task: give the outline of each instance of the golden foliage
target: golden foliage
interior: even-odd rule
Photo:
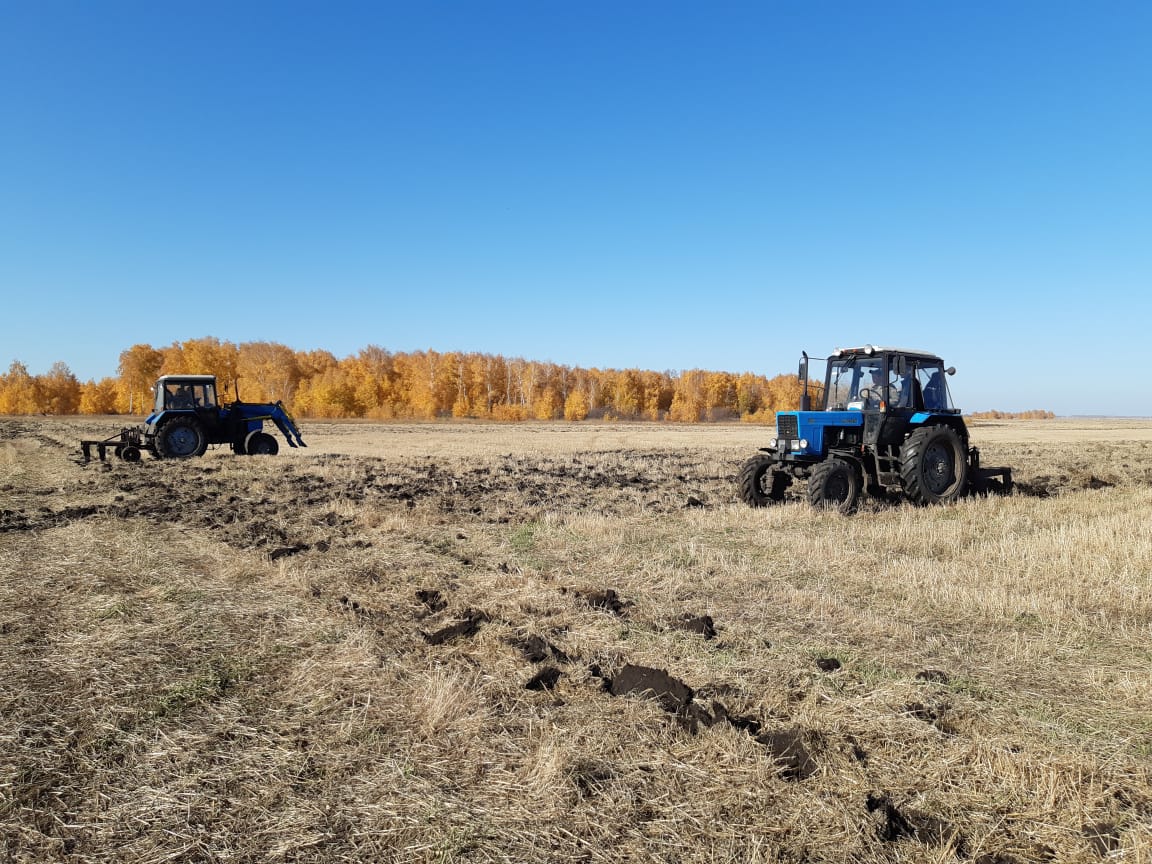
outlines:
[[[588,417],[589,409],[587,395],[581,390],[574,390],[569,393],[564,406],[564,419],[570,421],[580,421],[584,420]]]
[[[13,361],[7,373],[0,377],[0,414],[32,414],[41,412],[42,386],[28,371],[26,367],[18,361]]]
[[[765,376],[704,370],[672,371],[582,368],[481,353],[422,351],[396,354],[374,345],[342,359],[325,350],[298,351],[279,343],[258,341],[236,344],[205,336],[158,348],[136,343],[119,354],[118,377],[80,383],[62,362],[44,375],[34,376],[18,361],[0,379],[0,413],[146,413],[151,407],[153,382],[163,374],[215,374],[223,397],[255,402],[283,401],[290,411],[302,417],[396,419],[474,418],[508,421],[609,419],[696,422],[741,418],[772,423],[775,411],[798,407],[800,386],[795,375]]]

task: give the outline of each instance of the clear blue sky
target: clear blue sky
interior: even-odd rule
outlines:
[[[593,0],[334,2],[0,1],[0,364],[19,358],[36,374],[61,359],[82,379],[114,374],[121,349],[212,335],[232,341],[269,340],[344,356],[372,343],[394,350],[475,350],[583,366],[793,372],[801,348],[820,356],[838,345],[874,343],[933,349],[959,368],[952,393],[965,410],[1047,408],[1062,414],[1152,414],[1152,383],[1143,369],[1152,311],[1152,10],[1150,2],[888,2],[769,0],[748,3]]]

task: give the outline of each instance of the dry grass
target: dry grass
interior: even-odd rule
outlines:
[[[1016,466],[1022,494],[929,510],[875,503],[853,518],[813,512],[797,501],[755,512],[732,501],[734,472],[767,433],[759,427],[550,426],[307,424],[308,450],[265,460],[214,454],[192,463],[74,464],[75,439],[105,430],[98,421],[0,420],[0,857],[16,862],[543,861],[919,862],[1152,861],[1152,677],[1148,644],[1152,607],[1152,423],[997,422],[973,426],[986,463]],[[609,695],[601,685],[628,664],[660,668],[696,690],[692,709],[675,716],[651,698]],[[714,619],[716,639],[676,626],[687,615]],[[524,687],[546,665],[562,672],[553,690]],[[544,660],[523,650],[533,635],[546,643]],[[438,643],[436,633],[465,621],[458,635]],[[609,588],[625,606],[595,605]],[[804,768],[780,743],[804,747]]]

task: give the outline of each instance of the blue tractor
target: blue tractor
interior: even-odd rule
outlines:
[[[868,346],[835,350],[828,359],[823,384],[808,379],[809,356],[803,353],[799,373],[802,394],[800,410],[776,413],[776,438],[743,466],[738,479],[738,494],[747,505],[761,507],[782,500],[795,479],[807,479],[807,498],[813,506],[849,513],[856,509],[862,490],[880,498],[899,495],[919,504],[950,503],[968,492],[1011,492],[1011,468],[981,468],[978,448],[970,446],[968,431],[959,409],[953,407],[945,379],[956,372],[937,356],[926,352]]]
[[[125,428],[117,435],[102,441],[81,441],[84,461],[90,461],[93,446],[102,462],[109,448],[120,458],[129,462],[138,462],[143,451],[149,451],[155,458],[180,459],[201,456],[209,446],[227,445],[238,455],[274,455],[280,450],[276,438],[264,431],[264,421],[270,422],[281,432],[291,447],[306,446],[294,420],[280,401],[270,404],[236,402],[217,404],[216,377],[211,375],[166,375],[156,381],[154,408],[142,426]]]

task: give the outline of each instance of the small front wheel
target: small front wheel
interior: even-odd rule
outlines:
[[[278,454],[278,442],[274,437],[266,433],[260,431],[256,431],[249,434],[245,440],[244,447],[244,452],[249,455],[264,455],[270,456]]]
[[[833,457],[817,465],[812,469],[808,482],[808,499],[812,506],[821,509],[832,509],[844,514],[852,513],[856,508],[861,491],[862,483],[861,471],[857,465],[844,459]]]
[[[746,462],[740,472],[737,485],[740,499],[750,507],[763,507],[783,500],[785,491],[791,483],[791,477],[783,472],[774,470],[778,463],[773,457],[766,454],[756,456]]]

